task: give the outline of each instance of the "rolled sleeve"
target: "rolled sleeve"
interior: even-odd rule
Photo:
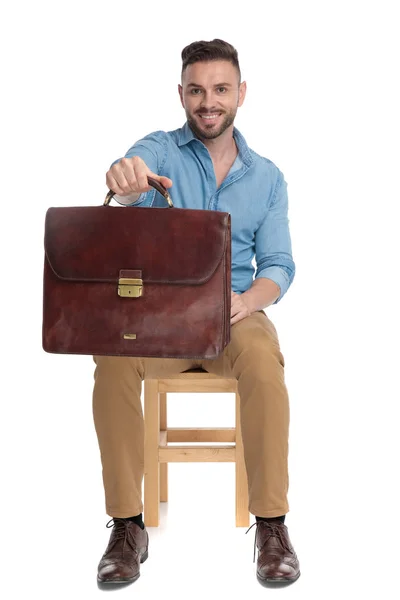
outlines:
[[[288,290],[295,276],[295,265],[292,255],[292,246],[289,228],[287,184],[280,170],[270,207],[263,221],[255,234],[255,255],[257,268],[256,270],[255,279],[262,277],[270,279],[280,287],[280,294],[273,304],[277,304]]]
[[[270,266],[272,267],[267,267],[258,273],[255,278],[267,278],[271,280],[280,287],[280,295],[273,304],[277,304],[290,287],[290,282],[289,277],[286,271],[279,267],[275,266]]]

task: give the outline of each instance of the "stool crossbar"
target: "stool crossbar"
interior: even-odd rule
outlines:
[[[144,518],[147,527],[158,527],[160,502],[168,502],[168,462],[235,462],[235,489],[236,527],[249,527],[248,494],[248,486],[244,458],[240,422],[240,399],[237,388],[237,379],[217,376],[202,369],[190,369],[184,372],[165,377],[144,380],[144,406],[145,440],[144,465]],[[169,392],[193,393],[222,392],[235,392],[235,404],[236,410],[235,427],[216,428],[206,427],[167,428],[167,396]],[[191,445],[190,443],[207,442],[206,446]],[[169,442],[179,444],[174,446],[168,446]]]

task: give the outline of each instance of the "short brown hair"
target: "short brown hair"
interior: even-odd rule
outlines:
[[[239,75],[239,82],[241,77],[237,50],[230,44],[220,39],[215,39],[211,41],[197,41],[190,44],[183,49],[181,54],[182,60],[182,75],[188,65],[198,62],[204,62],[218,60],[226,60],[232,63],[237,68]]]

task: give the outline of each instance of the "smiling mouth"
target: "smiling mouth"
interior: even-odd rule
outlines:
[[[199,117],[203,120],[208,123],[212,123],[217,120],[221,113],[214,113],[210,114],[199,114]]]

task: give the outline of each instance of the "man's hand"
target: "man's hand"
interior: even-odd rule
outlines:
[[[106,175],[106,183],[109,189],[116,193],[119,196],[127,196],[133,193],[141,194],[152,189],[147,180],[147,176],[151,177],[167,188],[172,187],[172,180],[164,176],[160,176],[154,173],[149,169],[144,161],[138,155],[131,158],[124,158],[110,168]]]
[[[243,319],[251,314],[251,311],[249,307],[246,303],[242,295],[236,293],[231,290],[231,325]]]

